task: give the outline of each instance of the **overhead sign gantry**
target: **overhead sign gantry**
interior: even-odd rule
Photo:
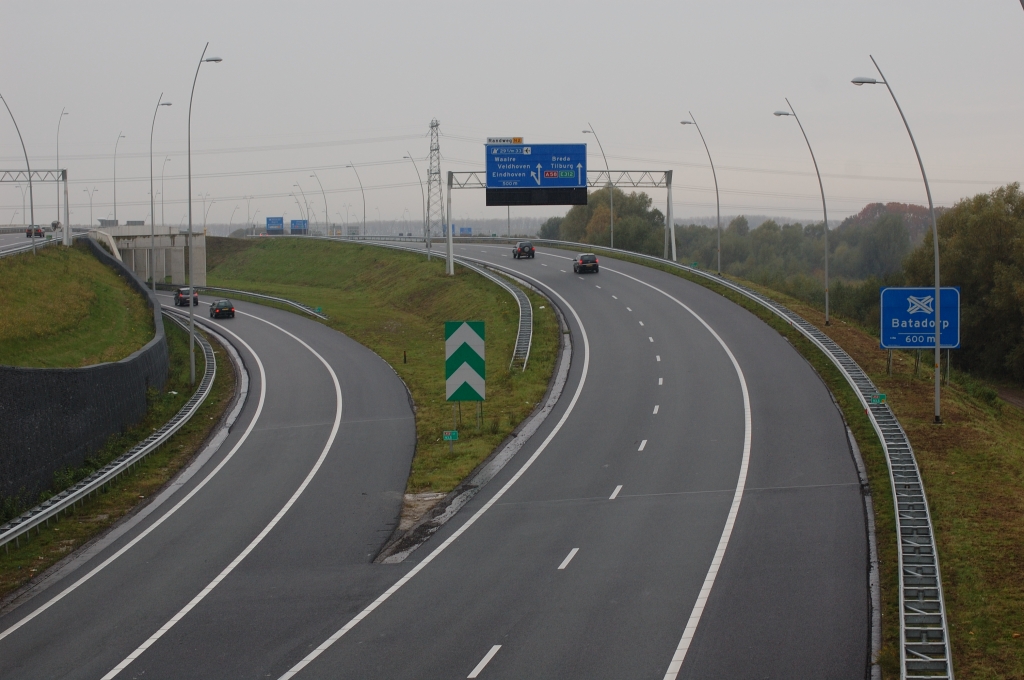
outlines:
[[[486,146],[486,206],[558,205],[587,205],[587,144],[546,144],[532,145],[522,143],[522,138],[506,138],[519,143],[509,143],[500,138],[490,138]]]

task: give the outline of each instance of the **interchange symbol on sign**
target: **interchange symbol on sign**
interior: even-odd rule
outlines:
[[[935,299],[931,296],[920,298],[912,296],[908,296],[908,313],[911,314],[922,312],[928,314],[934,313],[933,300]]]

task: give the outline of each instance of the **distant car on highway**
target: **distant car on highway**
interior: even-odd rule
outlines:
[[[599,269],[599,261],[596,255],[591,253],[578,254],[573,260],[573,271],[576,273],[591,272],[598,273]]]
[[[526,257],[531,258],[535,258],[535,249],[532,243],[528,241],[524,241],[516,243],[513,253],[513,258],[521,258]]]
[[[211,318],[219,318],[223,316],[225,317],[234,318],[235,314],[235,310],[231,301],[226,299],[222,299],[213,303],[210,308],[210,314]]]
[[[177,306],[189,306],[189,288],[185,287],[176,290],[174,298],[174,304]],[[193,291],[192,305],[198,305],[198,292],[194,290]]]
[[[39,238],[43,237],[44,233],[43,228],[37,225],[32,227],[26,228],[25,236],[30,238],[34,236]]]

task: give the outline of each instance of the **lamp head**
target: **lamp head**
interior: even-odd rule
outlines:
[[[170,106],[173,104],[170,102],[162,102],[161,101],[160,106]]]
[[[587,134],[592,134],[592,131],[588,130],[582,130],[582,133]]]
[[[866,84],[877,84],[880,82],[874,78],[866,77],[857,77],[850,81],[855,85],[860,86]]]
[[[684,120],[680,122],[683,125],[695,124],[691,121],[687,120]]]
[[[219,63],[223,61],[222,58],[218,57],[209,57],[211,58],[206,58],[203,60],[204,62]]]
[[[780,111],[775,111],[774,114],[776,116],[788,116],[792,113],[785,111],[778,110]]]

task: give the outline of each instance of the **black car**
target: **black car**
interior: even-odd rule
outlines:
[[[235,314],[235,310],[231,301],[226,299],[222,299],[213,303],[210,308],[210,314],[211,318],[229,317],[234,318]]]
[[[521,258],[526,257],[531,258],[535,258],[535,249],[531,242],[525,241],[517,243],[513,251],[513,258]]]
[[[42,227],[38,226],[34,226],[26,229],[25,235],[30,238],[34,237],[42,238],[44,234]]]
[[[189,306],[189,288],[185,287],[186,288],[180,288],[175,292],[174,303],[177,306]],[[198,292],[193,289],[192,305],[198,305]]]
[[[597,256],[591,253],[579,254],[573,259],[573,271],[576,273],[591,272],[598,273],[599,269],[599,262]]]

